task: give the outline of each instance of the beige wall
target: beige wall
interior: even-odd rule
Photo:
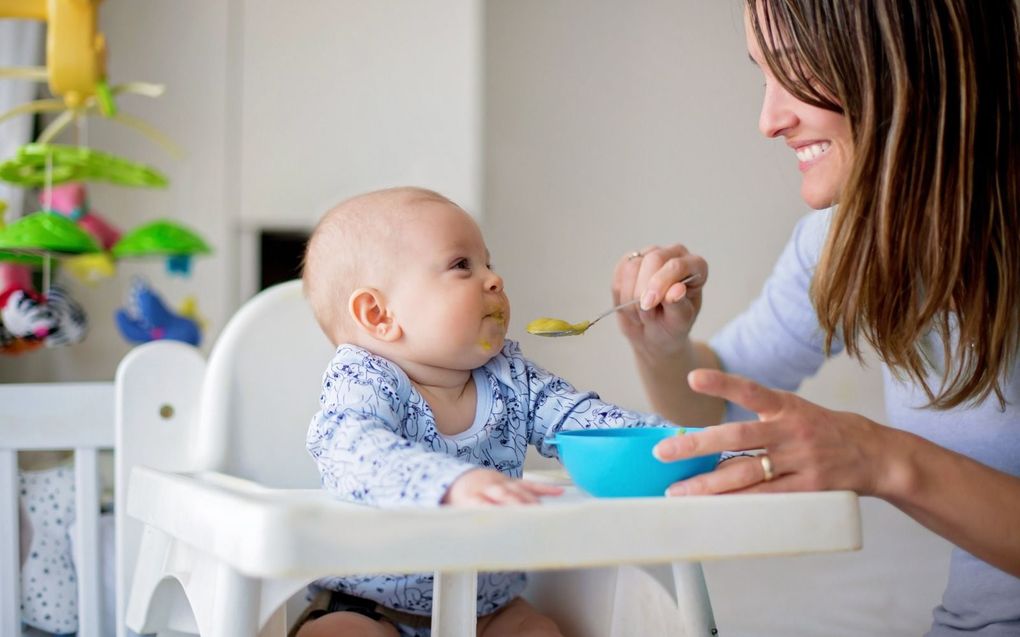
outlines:
[[[607,0],[518,0],[488,3],[485,24],[485,230],[496,265],[505,276],[513,304],[512,336],[521,340],[525,352],[581,387],[597,389],[605,398],[635,407],[647,407],[626,343],[610,318],[579,338],[544,339],[527,335],[522,329],[531,318],[551,315],[579,321],[610,306],[609,283],[615,263],[625,253],[652,244],[681,242],[710,261],[710,280],[696,334],[707,338],[754,298],[799,216],[809,211],[798,196],[799,177],[794,156],[781,141],[765,140],[756,129],[762,82],[745,49],[739,1],[645,0],[624,3]],[[805,393],[827,405],[882,417],[878,369],[865,373],[843,356],[805,386]]]

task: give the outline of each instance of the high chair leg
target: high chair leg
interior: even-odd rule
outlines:
[[[718,634],[701,563],[695,562],[673,562],[672,569],[677,606],[681,612],[685,633],[689,637],[710,637]]]
[[[448,637],[476,637],[477,615],[476,597],[477,593],[477,571],[463,571],[450,573],[435,572],[433,589],[433,609],[431,629],[433,635]]]
[[[284,637],[287,633],[287,619],[286,604],[283,604],[272,614],[259,633],[257,637]]]
[[[257,637],[259,626],[259,613],[260,585],[258,580],[241,574],[230,566],[219,564],[216,573],[216,600],[212,616],[212,637]]]

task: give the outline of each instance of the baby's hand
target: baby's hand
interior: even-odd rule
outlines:
[[[475,469],[463,474],[453,482],[442,500],[442,504],[456,505],[478,505],[533,504],[538,502],[540,495],[560,495],[563,491],[562,487],[509,478],[497,471],[486,469]]]

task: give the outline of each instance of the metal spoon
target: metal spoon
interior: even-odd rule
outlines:
[[[561,319],[548,318],[544,317],[531,321],[526,328],[528,333],[535,335],[547,337],[557,337],[579,335],[587,331],[590,327],[603,318],[621,309],[637,303],[640,299],[632,299],[608,310],[589,321],[583,321],[579,323],[570,323]],[[678,282],[685,284],[697,278],[699,273],[692,273]]]

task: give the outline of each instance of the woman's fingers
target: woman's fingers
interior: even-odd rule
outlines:
[[[704,394],[721,398],[737,404],[766,418],[778,412],[783,408],[786,393],[770,389],[745,378],[717,370],[699,369],[691,372],[688,376],[688,383],[692,390]]]
[[[614,304],[619,304],[633,299],[640,271],[645,255],[653,253],[661,249],[655,245],[650,245],[622,256],[615,270],[612,285]]]
[[[708,427],[701,431],[670,437],[658,443],[653,450],[653,455],[661,461],[665,462],[729,451],[737,451],[757,449],[765,447],[768,440],[769,430],[768,423],[757,422],[734,422]]]
[[[763,476],[760,464],[753,457],[741,457],[728,460],[720,465],[713,471],[675,483],[668,488],[666,494],[670,496],[710,494],[721,493],[743,489],[762,481]]]
[[[763,493],[767,492],[845,489],[867,495],[878,491],[874,476],[889,473],[881,467],[888,462],[889,445],[883,444],[885,428],[857,414],[827,410],[787,392],[772,390],[740,377],[712,370],[696,370],[689,375],[690,387],[696,391],[724,398],[756,412],[760,420],[711,426],[701,431],[663,440],[654,448],[654,455],[665,462],[727,451],[764,450],[755,457],[728,460],[720,464],[715,470],[672,485],[669,490],[670,495],[688,495],[714,493]]]
[[[762,459],[765,454],[732,458],[719,464],[715,470],[672,484],[666,492],[669,496],[759,492],[790,490],[791,485],[786,471],[781,468],[784,462],[782,456],[777,463],[775,454],[767,454],[771,474],[766,474]],[[781,484],[779,489],[772,488],[776,483]],[[763,489],[763,485],[770,485],[767,489]]]
[[[642,308],[647,309],[656,305],[666,298],[677,283],[689,274],[696,273],[700,276],[689,287],[702,286],[707,275],[707,265],[702,258],[690,254],[686,247],[680,244],[663,247],[653,245],[644,247],[641,251],[632,252],[621,257],[614,272],[612,287],[614,301],[621,303],[637,298],[639,294],[644,294],[655,300],[651,307],[642,301]],[[674,291],[674,301],[680,298]]]
[[[700,257],[689,254],[683,246],[677,246],[683,253],[672,255],[656,253],[644,257],[641,271],[638,278],[636,293],[641,294],[640,307],[644,310],[649,310],[660,304],[674,303],[696,290],[700,290],[707,278],[707,263]],[[690,275],[698,275],[687,284],[680,283]]]

